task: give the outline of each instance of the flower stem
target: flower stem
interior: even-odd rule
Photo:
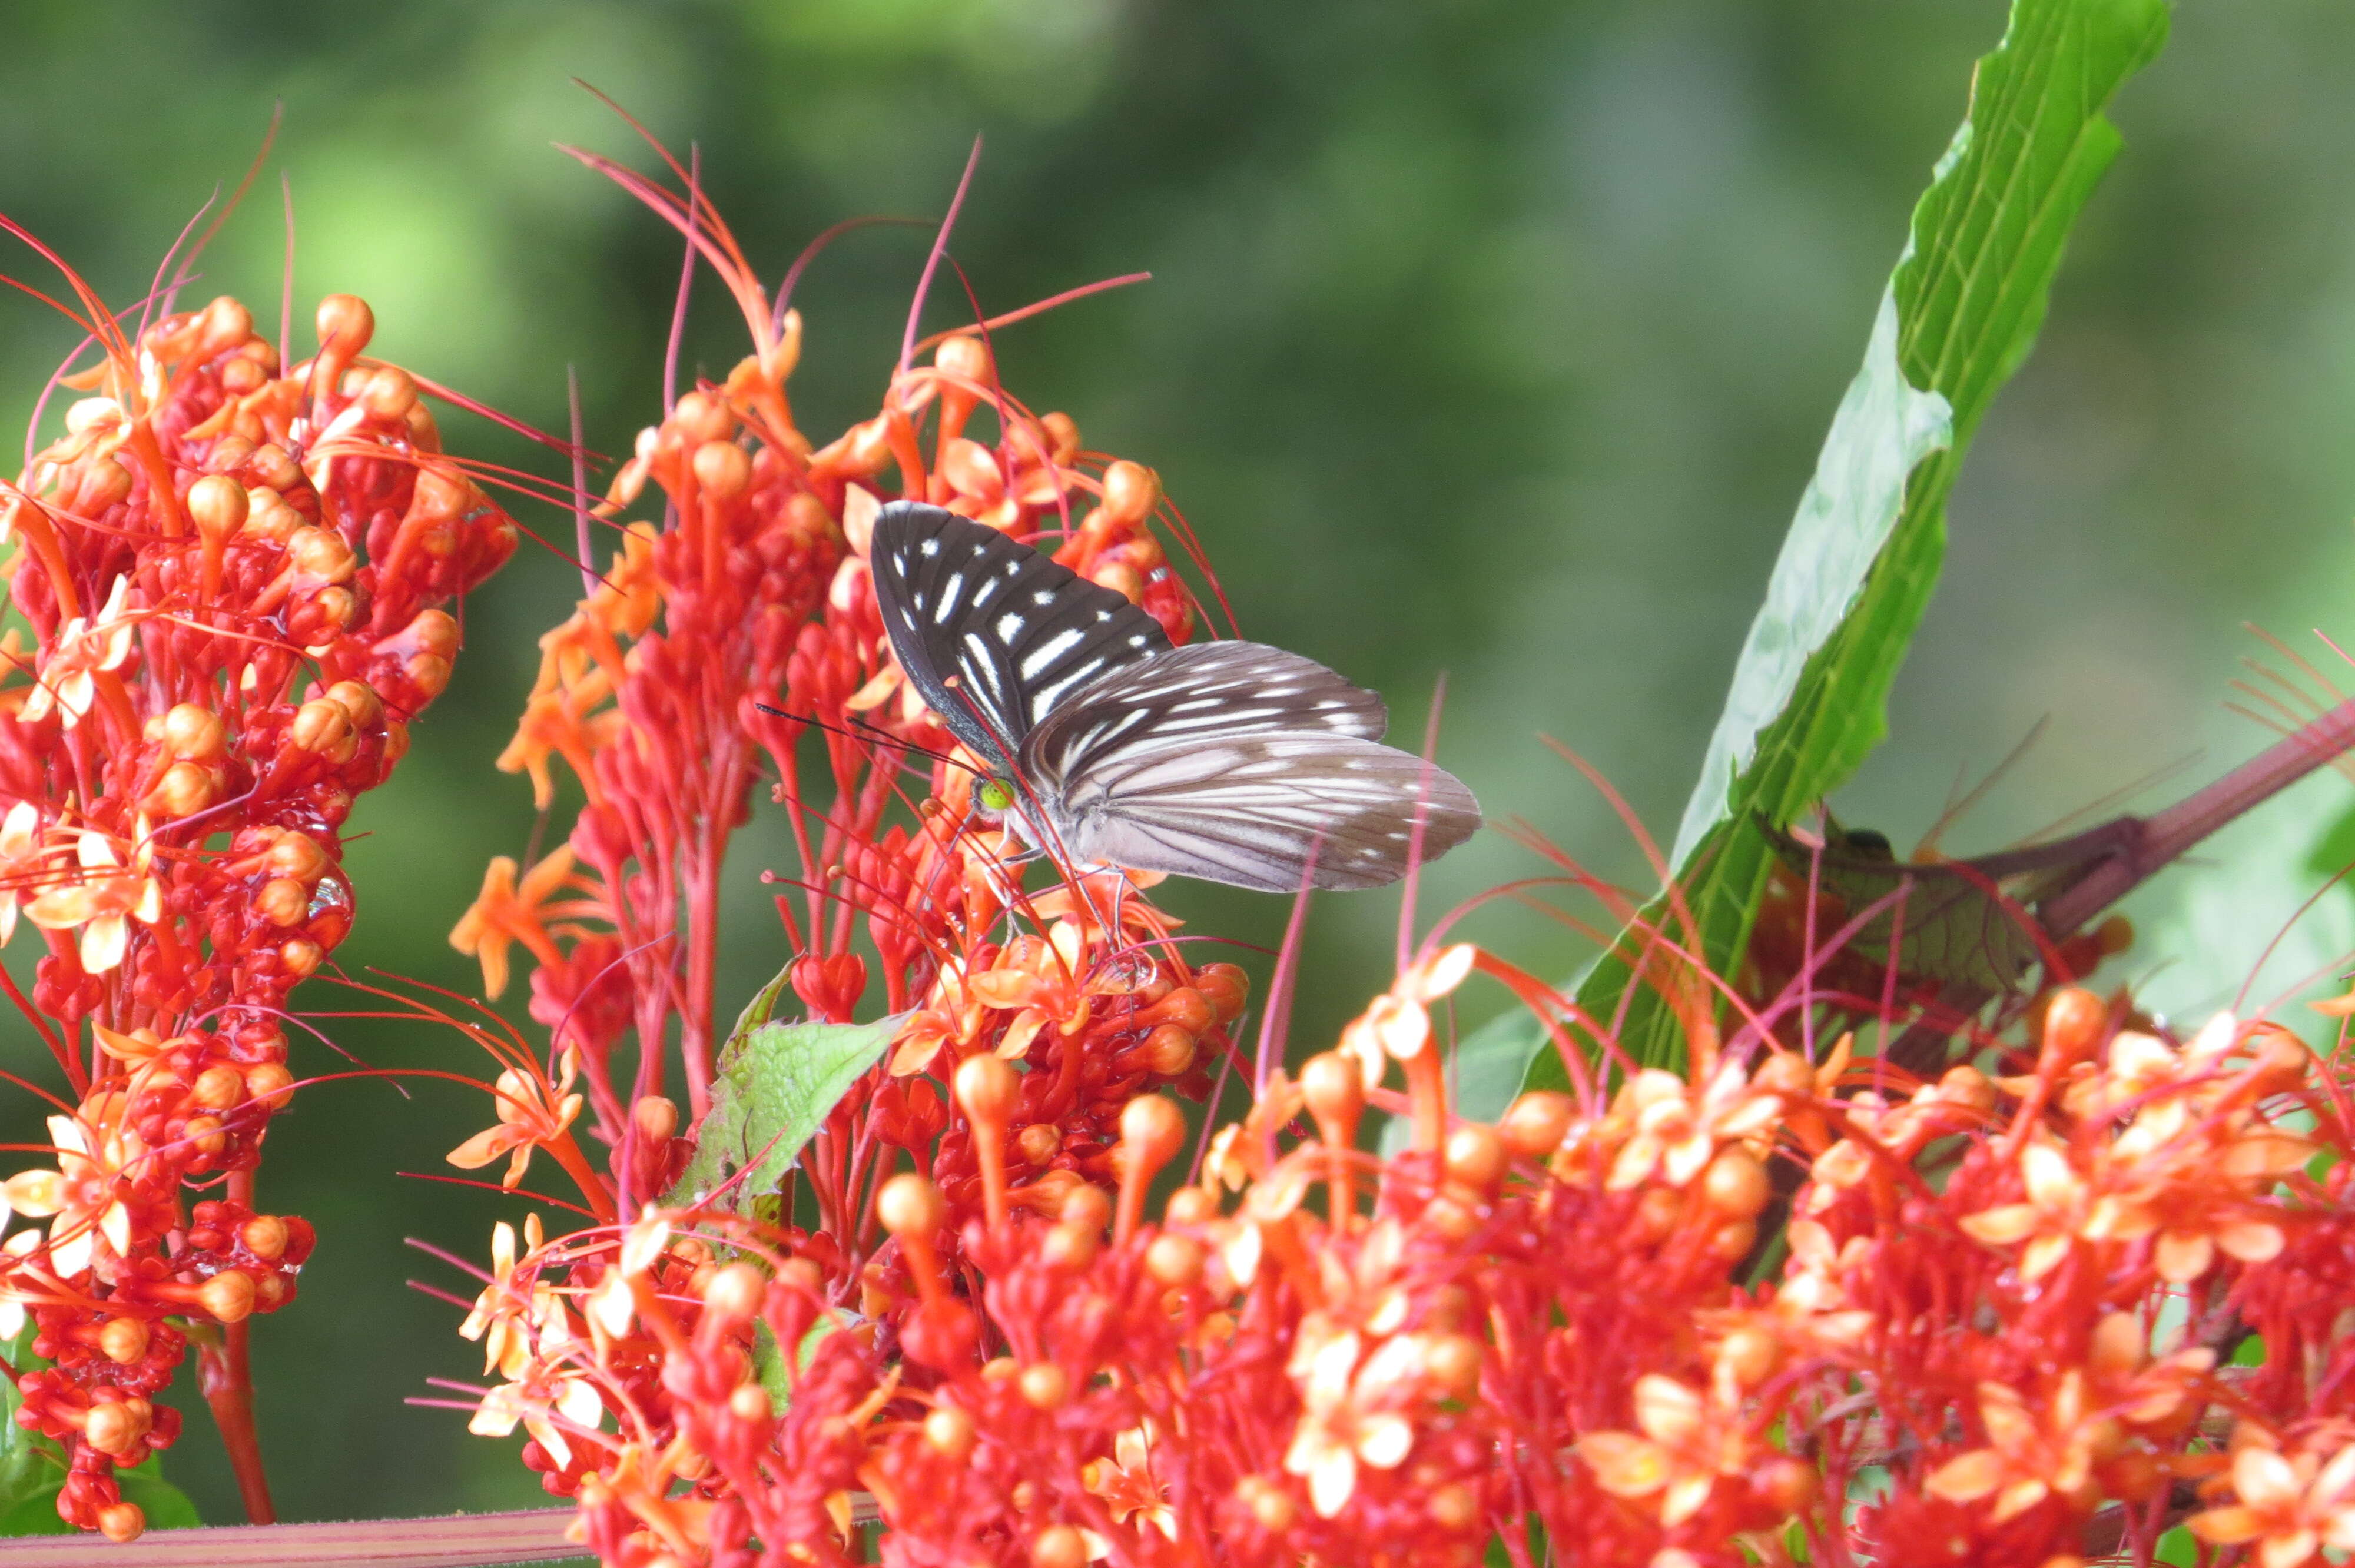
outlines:
[[[248,1519],[254,1525],[272,1525],[277,1519],[259,1445],[253,1405],[250,1342],[250,1320],[225,1324],[220,1341],[206,1341],[200,1350],[199,1385],[210,1408],[229,1458]],[[254,1198],[255,1173],[250,1169],[231,1172],[227,1190],[231,1201],[250,1208]]]

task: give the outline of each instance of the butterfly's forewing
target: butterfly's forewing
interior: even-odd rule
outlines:
[[[1415,757],[1376,742],[1385,722],[1380,699],[1309,660],[1263,645],[1226,641],[1178,649],[1120,668],[1086,687],[1044,722],[1024,747],[1022,773],[1075,863],[1105,862],[1279,893],[1296,891],[1314,859],[1313,886],[1338,889],[1379,886],[1397,880],[1408,868],[1418,806],[1423,817],[1422,856],[1433,859],[1469,837],[1481,822],[1477,804],[1460,780]]]
[[[1027,736],[1059,703],[1113,669],[1170,647],[1161,625],[1116,591],[1088,582],[1032,547],[942,508],[896,502],[877,514],[868,559],[881,618],[900,666],[923,699],[959,740],[1001,770],[1010,767]]]

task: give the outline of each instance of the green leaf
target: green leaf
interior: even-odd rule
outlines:
[[[193,1501],[182,1490],[163,1478],[160,1455],[138,1467],[116,1472],[123,1498],[141,1506],[146,1516],[146,1526],[152,1530],[192,1528],[203,1522]]]
[[[2158,52],[2169,26],[2165,0],[2015,0],[2004,41],[1977,63],[1967,115],[1914,211],[1909,240],[1878,311],[1863,365],[1837,413],[1746,643],[1671,857],[1713,972],[1733,972],[1775,853],[1753,819],[1788,824],[1844,781],[1886,732],[1886,696],[1941,569],[1947,500],[1963,454],[1997,390],[2033,346],[2071,226],[2121,142],[2102,111],[2126,79]],[[1639,1063],[1671,1065],[1682,1058],[1682,1035],[1655,991],[1631,986],[1634,938],[1591,969],[1577,994],[1586,1010],[1607,1022],[1626,1005],[1621,1041]],[[1464,1106],[1466,1115],[1495,1114],[1498,1062],[1526,1061],[1530,1086],[1562,1087],[1567,1076],[1529,1019],[1509,1018],[1465,1042],[1494,1104]],[[1666,901],[1655,901],[1645,921],[1665,920]]]
[[[879,1059],[906,1017],[905,1013],[862,1024],[779,1023],[764,1021],[779,988],[773,983],[754,1002],[718,1058],[709,1108],[698,1128],[696,1151],[665,1203],[683,1207],[718,1190],[748,1165],[751,1172],[721,1200],[723,1206],[741,1213],[774,1190],[802,1149],[855,1082]]]
[[[754,1376],[770,1397],[774,1410],[783,1411],[789,1407],[795,1381],[787,1372],[778,1341],[765,1322],[755,1322]],[[846,1309],[831,1308],[822,1314],[802,1336],[795,1359],[795,1370],[805,1373],[813,1362],[822,1342],[831,1335],[856,1325],[858,1319]]]

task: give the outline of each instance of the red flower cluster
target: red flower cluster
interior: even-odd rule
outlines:
[[[1465,1564],[1551,1552],[1633,1568],[1879,1562],[2060,1568],[2112,1552],[2147,1563],[2170,1527],[2284,1568],[2355,1544],[2350,1069],[2269,1023],[2221,1019],[2187,1042],[2073,989],[1929,1083],[1838,1044],[1819,1059],[1769,1027],[1846,994],[1812,964],[1731,1037],[1714,1022],[1723,984],[1664,947],[1642,969],[1682,1025],[1688,1068],[1636,1070],[1601,1022],[1493,954],[1432,938],[1331,1051],[1270,1075],[1152,1218],[1147,1192],[1188,1142],[1176,1091],[1204,1092],[1247,999],[1240,969],[1188,964],[1140,881],[1106,871],[1032,893],[974,817],[959,758],[936,756],[922,801],[892,810],[908,758],[950,742],[890,660],[861,555],[883,482],[1026,536],[1062,531],[1058,555],[1190,633],[1190,614],[1146,524],[1173,522],[1147,470],[1083,459],[1068,419],[1031,417],[997,385],[982,336],[957,334],[893,379],[881,414],[821,448],[797,434],[784,399],[800,323],[772,313],[723,228],[640,184],[719,269],[753,329],[755,354],[645,432],[605,510],[661,488],[665,523],[631,524],[613,570],[557,632],[509,763],[549,789],[549,758],[565,758],[588,797],[567,848],[525,875],[502,862],[457,934],[496,989],[514,943],[535,954],[534,1012],[556,1032],[561,1071],[510,1060],[496,1126],[453,1157],[469,1166],[547,1146],[571,1170],[597,1222],[568,1237],[498,1229],[493,1271],[465,1326],[500,1381],[476,1394],[474,1430],[529,1433],[526,1461],[581,1506],[577,1538],[622,1568],[810,1563]],[[876,987],[899,1022],[890,1054],[828,1114],[778,1194],[674,1190],[694,1134],[662,1091],[666,1031],[679,1021],[693,1118],[710,1103],[719,861],[766,766],[803,863],[777,906],[794,954],[781,979],[815,1021],[847,1021]],[[1505,985],[1548,1024],[1575,1092],[1525,1095],[1495,1127],[1457,1117],[1433,1010],[1476,972]],[[571,1139],[576,1062],[612,1174],[587,1173]],[[1369,1108],[1406,1119],[1409,1147],[1383,1159],[1359,1147]],[[633,1025],[639,1049],[626,1092],[613,1062]]]
[[[102,350],[103,363],[62,383],[91,395],[66,409],[65,429],[0,496],[10,599],[33,633],[1,649],[16,680],[0,690],[0,941],[26,920],[48,945],[24,1010],[54,1055],[72,1096],[49,1120],[57,1168],[19,1172],[4,1185],[9,1209],[49,1223],[0,1244],[0,1287],[10,1316],[31,1314],[41,1366],[11,1370],[22,1397],[18,1421],[62,1445],[70,1468],[59,1508],[69,1521],[126,1540],[144,1522],[112,1477],[178,1435],[178,1414],[154,1405],[195,1334],[204,1338],[208,1394],[261,1508],[244,1361],[245,1319],[289,1301],[314,1236],[305,1221],[254,1213],[251,1181],[269,1118],[288,1098],[286,1001],[349,931],[355,901],[339,863],[354,798],[383,781],[407,747],[410,724],[447,685],[461,631],[443,605],[489,575],[513,549],[514,525],[450,457],[411,376],[364,356],[374,322],[360,300],[331,295],[318,309],[319,354],[288,367],[233,298],[152,320],[132,334],[69,270],[80,309],[61,307]],[[219,1187],[222,1194],[185,1208],[189,1186]]]

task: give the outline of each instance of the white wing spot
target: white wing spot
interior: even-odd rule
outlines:
[[[934,536],[922,539],[918,547],[921,554],[927,558],[937,556],[940,550],[940,540]]]
[[[1026,679],[1035,679],[1052,665],[1070,648],[1082,640],[1083,633],[1076,629],[1066,628],[1041,644],[1028,657],[1022,661],[1021,673]]]
[[[1024,618],[1018,612],[1009,612],[999,617],[995,624],[996,632],[1001,641],[1009,643],[1019,634],[1026,624]]]
[[[947,623],[965,586],[965,578],[953,575],[948,578],[943,594],[935,607],[932,618],[936,625]]]

